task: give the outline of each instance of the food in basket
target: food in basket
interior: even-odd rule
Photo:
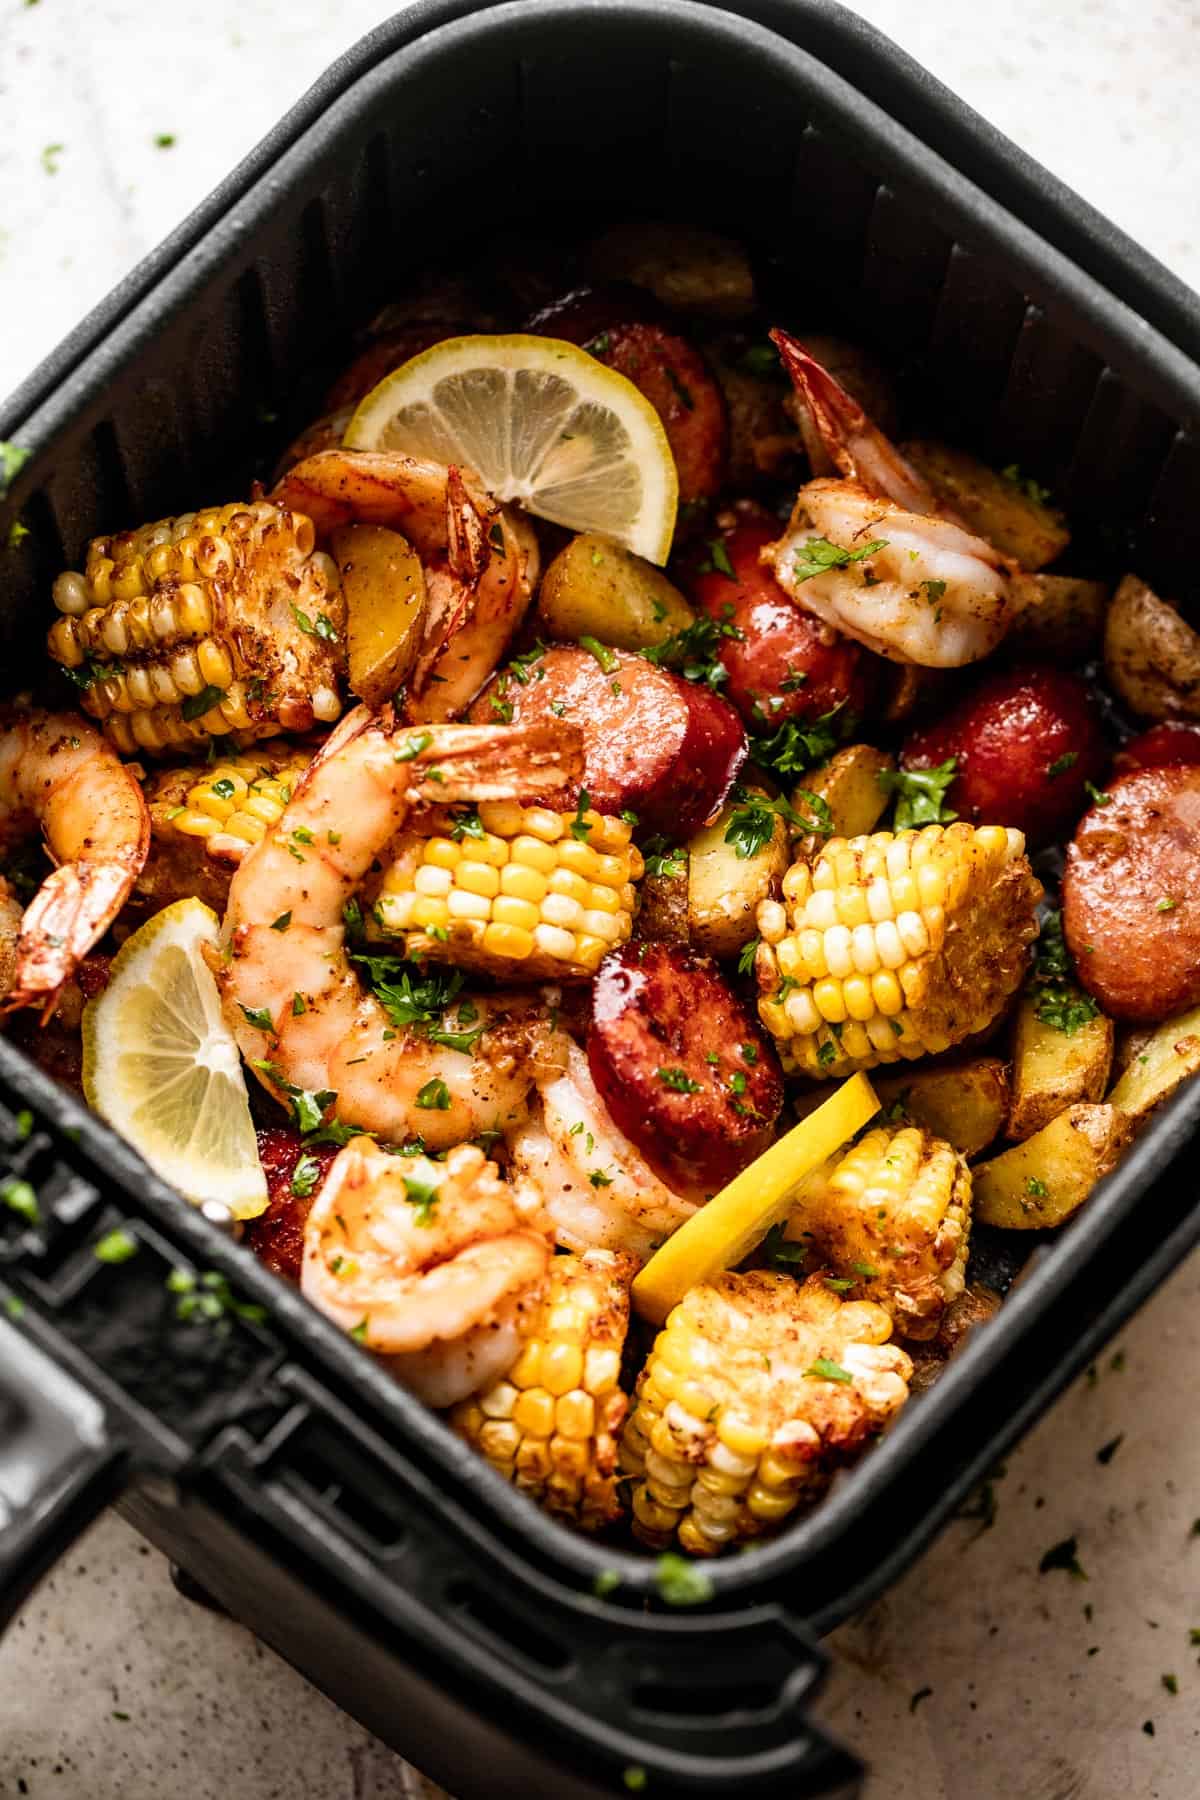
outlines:
[[[1200,865],[1196,636],[1174,605],[1088,545],[1076,574],[1068,520],[1037,481],[942,440],[921,417],[901,445],[893,376],[852,343],[771,328],[748,252],[692,227],[618,227],[583,247],[563,288],[504,318],[462,278],[440,299],[389,308],[331,386],[324,415],[294,440],[272,488],[150,525],[119,518],[54,585],[44,710],[14,702],[0,727],[0,830],[7,858],[0,931],[8,1029],[107,1118],[189,1201],[224,1205],[248,1246],[536,1503],[570,1525],[708,1556],[779,1531],[925,1391],[969,1322],[984,1334],[998,1298],[972,1271],[973,1235],[1068,1228],[1146,1117],[1200,1067],[1196,870]]]

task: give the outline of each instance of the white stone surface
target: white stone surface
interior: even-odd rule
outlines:
[[[1198,1651],[1188,1635],[1200,1622],[1200,1446],[1190,1408],[1200,1368],[1200,1265],[1193,1259],[1123,1335],[1124,1367],[1102,1360],[1094,1382],[1081,1381],[1009,1461],[992,1530],[957,1522],[884,1601],[839,1634],[822,1716],[873,1762],[868,1800],[1191,1800],[1200,1792],[1197,1756]],[[5,393],[232,165],[334,56],[393,9],[364,0],[242,0],[136,0],[0,0],[0,392]],[[419,1780],[239,1628],[179,1600],[160,1560],[111,1515],[81,1542],[0,1644],[0,1795],[77,1800],[392,1800],[424,1792]],[[1189,281],[1200,286],[1200,235],[1194,114],[1200,67],[1200,12],[1190,0],[1008,0],[1004,7],[963,6],[959,0],[864,0],[857,8]],[[1088,1582],[1036,1571],[1043,1550],[1074,1533]],[[1117,1452],[1102,1466],[1095,1451],[1119,1437]]]

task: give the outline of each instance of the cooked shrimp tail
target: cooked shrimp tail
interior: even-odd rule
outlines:
[[[564,1048],[545,1007],[521,996],[457,996],[445,1009],[436,1031],[396,1026],[378,998],[363,988],[347,947],[344,912],[416,805],[546,797],[577,780],[582,767],[582,733],[573,726],[402,726],[363,707],[342,722],[304,775],[274,828],[245,856],[232,881],[224,929],[228,954],[217,975],[227,1018],[243,1054],[278,1098],[296,1089],[328,1092],[340,1119],[393,1143],[420,1136],[433,1149],[448,1148],[486,1130],[503,1130],[520,1118],[539,1068],[560,1066]]]
[[[822,443],[840,472],[878,497],[888,498],[913,513],[935,515],[944,511],[927,482],[871,420],[854,397],[809,352],[801,342],[783,329],[773,329],[769,335],[777,348],[798,397],[810,413]]]
[[[537,579],[539,558],[536,537],[518,514],[494,501],[471,472],[394,452],[362,452],[338,448],[317,452],[285,472],[271,498],[309,516],[321,538],[347,523],[370,523],[403,533],[419,557],[425,573],[427,599],[421,641],[409,686],[409,716],[444,721],[461,713],[493,672],[526,612]]]
[[[40,826],[48,851],[57,864],[25,910],[15,952],[13,982],[3,1002],[3,1011],[39,1004],[47,1017],[63,984],[112,923],[127,899],[149,851],[150,817],[138,782],[93,727],[77,714],[8,709],[0,718],[0,843],[11,843]]]

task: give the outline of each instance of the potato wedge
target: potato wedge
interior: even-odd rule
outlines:
[[[695,613],[675,585],[655,566],[596,534],[579,534],[551,561],[542,578],[537,607],[544,634],[555,640],[574,643],[589,635],[607,646],[635,651],[657,644],[694,623]]]
[[[748,256],[741,244],[713,232],[679,223],[633,222],[611,228],[592,244],[584,259],[590,282],[627,282],[651,291],[661,304],[673,310],[719,318],[739,318],[753,311],[756,302],[754,280]]]
[[[1011,475],[999,473],[969,453],[933,440],[917,440],[902,445],[903,451],[945,503],[951,507],[968,528],[1017,561],[1024,570],[1035,571],[1055,560],[1069,544],[1070,534],[1064,515],[1041,499],[1014,471]]]
[[[1095,653],[1101,641],[1111,590],[1108,583],[1084,578],[1021,572],[1012,578],[1010,589],[1014,609],[1005,644],[1020,653],[1069,662],[1081,661]]]
[[[1096,1185],[1115,1165],[1132,1132],[1129,1121],[1115,1105],[1079,1103],[1068,1108],[1031,1137],[973,1170],[973,1211],[978,1223],[1008,1229],[1038,1229],[1059,1225],[1078,1210]]]
[[[417,655],[425,606],[425,583],[422,565],[406,539],[400,533],[373,524],[351,524],[331,533],[330,550],[340,570],[347,611],[347,644],[350,689],[372,708],[390,699],[407,678]]]
[[[1100,1012],[1069,1034],[1038,1017],[1036,995],[1025,994],[1016,1009],[1013,1036],[1012,1097],[1007,1127],[1007,1137],[1019,1142],[1030,1137],[1071,1104],[1101,1100],[1107,1085],[1113,1057],[1114,1023]]]
[[[1200,1007],[1161,1024],[1142,1038],[1124,1071],[1108,1095],[1108,1103],[1120,1109],[1130,1120],[1139,1121],[1172,1093],[1189,1076],[1200,1071]]]
[[[885,1108],[899,1103],[915,1122],[924,1126],[968,1158],[975,1158],[1001,1133],[1009,1108],[1009,1084],[1006,1064],[998,1058],[989,1057],[936,1066],[911,1068],[891,1075],[873,1074],[873,1085]]]
[[[1106,618],[1103,654],[1109,685],[1139,717],[1152,720],[1200,718],[1200,637],[1170,604],[1160,598],[1138,577],[1127,573],[1118,586]]]
[[[775,815],[772,835],[754,855],[740,857],[735,846],[724,840],[731,818],[742,802],[729,801],[714,823],[701,830],[688,842],[688,920],[690,940],[694,945],[717,958],[735,956],[756,933],[755,913],[759,902],[776,893],[790,862],[788,829],[782,817]]]
[[[841,749],[825,764],[805,775],[792,795],[792,806],[803,817],[812,817],[812,807],[804,798],[805,793],[814,794],[828,806],[835,836],[851,837],[872,832],[889,803],[889,797],[878,779],[882,773],[895,768],[895,758],[866,744],[854,744]],[[811,848],[819,848],[821,839],[805,834],[797,841],[801,854],[809,854]]]

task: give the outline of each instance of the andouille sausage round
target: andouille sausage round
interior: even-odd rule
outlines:
[[[610,815],[632,809],[644,830],[664,833],[677,843],[691,834],[722,805],[748,753],[745,734],[735,709],[711,690],[665,671],[638,655],[605,649],[601,656],[573,645],[550,647],[536,662],[522,664],[519,678],[503,670],[474,702],[469,715],[473,722],[494,724],[500,716],[517,723],[552,722],[557,717],[582,728],[584,744],[584,786],[593,807]]]
[[[783,1099],[782,1077],[770,1040],[710,959],[680,944],[631,943],[605,958],[594,981],[588,1055],[592,1077],[615,1122],[668,1185],[689,1196],[710,1196],[770,1145]]]
[[[1144,1023],[1160,1022],[1200,1001],[1200,767],[1178,765],[1142,769],[1110,783],[1108,804],[1094,806],[1081,820],[1069,849],[1062,888],[1064,933],[1080,980],[1107,1013],[1117,1018]]]

